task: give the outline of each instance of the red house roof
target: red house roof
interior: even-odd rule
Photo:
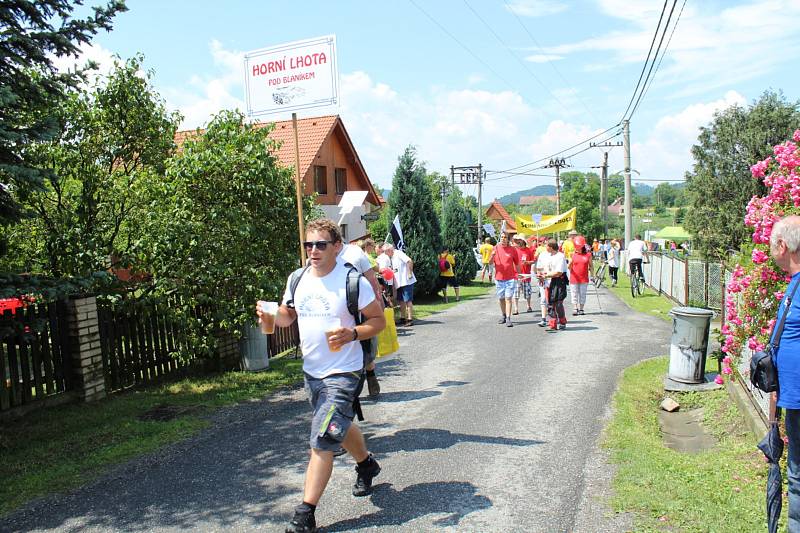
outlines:
[[[516,227],[515,222],[500,202],[495,199],[486,211],[486,218],[499,222],[506,221],[506,232],[516,232]]]
[[[329,115],[317,117],[298,119],[298,136],[300,167],[300,176],[305,177],[325,141],[337,131],[346,150],[351,154],[354,165],[364,177],[361,184],[368,193],[366,201],[377,206],[381,205],[378,195],[369,179],[352,142],[339,115]],[[275,122],[275,127],[268,137],[279,142],[280,146],[276,154],[283,167],[295,167],[294,133],[291,120]],[[203,134],[205,130],[198,129],[178,132],[175,136],[176,145],[180,147],[186,139]],[[266,127],[273,122],[263,122],[254,124],[256,128]]]

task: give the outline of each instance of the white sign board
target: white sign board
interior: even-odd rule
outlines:
[[[346,191],[343,195],[338,205],[341,214],[344,215],[349,213],[356,207],[361,206],[364,202],[368,194],[368,191]]]
[[[338,100],[338,75],[335,34],[313,39],[288,43],[269,48],[252,51],[245,54],[245,85],[248,116],[253,116],[337,104]]]
[[[493,237],[495,237],[496,233],[495,234],[495,229],[492,224],[483,224],[483,228],[486,233]]]

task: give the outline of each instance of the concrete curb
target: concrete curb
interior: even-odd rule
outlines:
[[[741,376],[734,381],[730,380],[726,380],[726,388],[729,395],[734,401],[742,414],[742,417],[748,429],[759,439],[765,435],[768,428],[767,421],[758,409],[754,405],[750,397],[743,388]]]

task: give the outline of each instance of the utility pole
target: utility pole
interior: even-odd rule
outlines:
[[[604,239],[608,239],[608,151],[604,151],[604,160],[602,166],[601,181],[600,210],[604,225]],[[602,144],[590,143],[590,147],[609,147],[622,146],[621,142],[613,143],[606,142]]]
[[[477,236],[479,243],[482,238],[482,191],[483,175],[482,164],[456,167],[451,165],[451,182],[454,188],[456,184],[456,176],[458,176],[458,184],[465,185],[474,184],[478,184],[478,215]]]
[[[604,159],[602,169],[600,202],[601,200],[601,215],[603,220],[604,226],[603,238],[607,240],[608,228],[608,199],[607,195],[608,189],[607,181],[608,165],[608,152],[604,152]]]
[[[477,234],[478,246],[482,241],[482,233],[483,229],[482,220],[482,184],[484,180],[485,175],[483,173],[481,164],[479,164],[478,189],[478,207],[477,222],[478,220]]]
[[[566,163],[564,158],[558,158],[554,159],[550,159],[549,163],[544,168],[555,168],[556,192],[556,213],[559,214],[561,213],[560,199],[560,169],[569,166]]]
[[[624,205],[625,223],[624,234],[626,247],[631,242],[632,236],[632,198],[631,175],[630,140],[630,135],[629,120],[623,120],[623,138],[624,160]]]

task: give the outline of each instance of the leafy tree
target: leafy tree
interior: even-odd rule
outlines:
[[[675,211],[674,216],[674,221],[676,225],[682,224],[684,221],[686,214],[686,210],[684,207],[680,207]]]
[[[456,258],[455,273],[457,282],[462,285],[468,285],[474,278],[478,267],[472,250],[474,246],[474,237],[468,223],[468,212],[463,203],[463,194],[457,189],[446,196],[442,221],[442,241]]]
[[[433,205],[433,199],[427,183],[425,169],[416,159],[416,150],[409,146],[398,159],[398,163],[393,180],[392,191],[389,201],[391,221],[398,213],[406,245],[405,251],[414,262],[414,272],[417,279],[416,290],[425,295],[436,291],[439,273],[437,258],[441,243],[440,223]]]
[[[166,161],[174,149],[173,139],[180,116],[167,112],[163,102],[149,83],[149,75],[141,76],[141,55],[123,63],[117,62],[107,80],[100,80],[92,92],[74,93],[54,112],[61,127],[54,140],[34,146],[29,157],[47,176],[40,190],[31,191],[23,205],[33,216],[19,224],[22,234],[12,232],[11,255],[26,257],[26,270],[58,277],[85,277],[107,268],[110,257],[125,257],[140,234],[139,224],[149,216],[147,199],[138,194],[138,183],[144,174],[163,175]]]
[[[115,0],[102,7],[94,7],[92,15],[84,19],[73,18],[72,12],[79,3],[66,0],[6,0],[0,9],[0,107],[0,194],[0,227],[6,228],[23,217],[24,211],[19,202],[25,201],[31,192],[41,188],[45,179],[50,177],[50,171],[40,166],[41,160],[30,160],[31,147],[37,143],[51,141],[59,132],[59,114],[54,112],[71,88],[76,88],[82,79],[81,72],[60,73],[54,68],[53,61],[56,57],[77,56],[81,44],[88,43],[98,30],[110,30],[113,17],[127,8],[122,0]],[[3,255],[3,246],[0,242],[0,255]]]
[[[561,174],[563,186],[561,198],[561,207],[562,213],[573,208],[577,208],[576,217],[577,215],[576,228],[578,232],[589,237],[599,236],[603,234],[603,223],[600,213],[599,203],[600,199],[600,178],[594,173],[586,174],[574,171]]]
[[[554,201],[547,198],[539,198],[531,204],[521,208],[522,213],[528,216],[535,214],[550,215],[556,214],[556,205]]]
[[[760,181],[752,178],[749,167],[756,162],[764,159],[772,153],[772,147],[791,137],[792,131],[800,126],[800,102],[787,102],[781,92],[766,91],[761,97],[747,108],[736,105],[716,113],[712,122],[701,130],[697,144],[692,147],[694,162],[692,171],[687,174],[686,194],[691,207],[686,214],[685,226],[694,236],[694,246],[702,255],[719,257],[749,241],[751,232],[744,226],[743,219],[746,205],[754,195],[764,196],[766,189]]]
[[[675,205],[675,202],[678,195],[677,189],[669,183],[660,183],[655,189],[654,196],[655,194],[655,205],[662,207],[671,207]]]
[[[441,218],[443,206],[443,200],[452,188],[452,185],[449,177],[435,171],[425,175],[425,177],[437,215]]]
[[[381,210],[377,219],[369,224],[368,230],[374,240],[378,243],[383,241],[389,233],[389,228],[392,220],[389,218],[390,210],[385,206]]]
[[[253,321],[253,306],[256,299],[276,300],[282,295],[288,273],[298,266],[295,189],[291,170],[280,166],[276,155],[277,145],[267,137],[272,128],[255,128],[238,112],[225,111],[214,117],[204,134],[186,140],[181,150],[168,164],[165,179],[154,175],[145,188],[151,192],[151,214],[145,222],[143,236],[138,244],[139,262],[153,277],[153,290],[158,295],[170,294],[181,300],[178,317],[192,342],[189,350],[198,355],[212,355],[216,348],[216,333],[222,331],[237,332],[240,326]],[[207,310],[202,321],[196,317],[197,310]]]

